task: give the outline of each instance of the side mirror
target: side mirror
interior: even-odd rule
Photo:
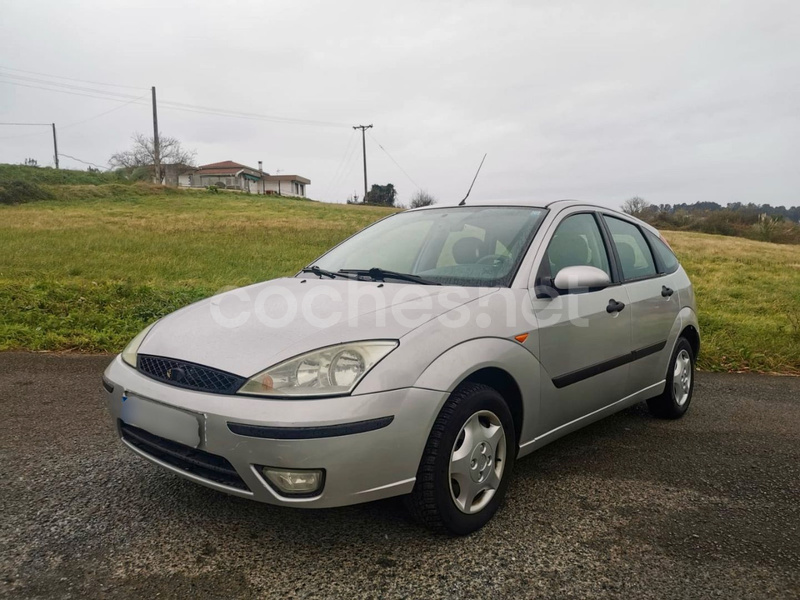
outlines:
[[[600,269],[592,266],[570,266],[562,269],[557,273],[553,283],[558,290],[569,291],[573,291],[593,289],[601,289],[610,285],[611,281],[607,273]]]

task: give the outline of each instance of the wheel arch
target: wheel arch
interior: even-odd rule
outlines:
[[[693,351],[695,362],[696,362],[700,347],[700,331],[696,313],[689,307],[683,307],[676,318],[671,331],[668,345],[669,351],[667,364],[665,368],[665,379],[667,379],[671,360],[676,346],[681,338],[687,339]]]
[[[700,337],[698,329],[694,325],[691,324],[684,326],[678,337],[683,337],[687,339],[692,349],[695,361],[696,361],[700,350]]]
[[[495,389],[503,398],[508,406],[514,423],[516,444],[518,449],[525,413],[521,391],[518,384],[512,375],[502,368],[496,367],[486,367],[473,372],[457,385],[465,383],[479,383]]]
[[[508,403],[514,422],[517,446],[534,437],[535,425],[539,415],[539,398],[540,364],[533,354],[517,342],[502,338],[482,338],[471,340],[453,347],[433,361],[417,380],[415,386],[450,392],[465,382],[481,383],[497,390]]]

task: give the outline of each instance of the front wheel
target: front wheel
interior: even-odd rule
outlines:
[[[456,389],[446,403],[434,424],[419,467],[415,486],[407,502],[413,515],[426,526],[436,529],[444,529],[456,535],[466,535],[478,529],[488,522],[499,507],[506,490],[516,455],[516,441],[513,420],[505,401],[497,391],[485,385],[468,383]]]
[[[651,413],[659,418],[676,419],[682,417],[688,409],[692,398],[694,382],[694,363],[695,359],[690,342],[681,336],[678,340],[669,365],[665,389],[661,395],[647,401]]]

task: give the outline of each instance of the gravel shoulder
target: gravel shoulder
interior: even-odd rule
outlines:
[[[430,533],[411,522],[398,499],[339,509],[307,511],[273,507],[223,495],[162,471],[127,452],[115,437],[101,401],[100,375],[111,357],[0,353],[0,475],[5,483],[0,494],[0,595],[15,598],[244,597],[317,598],[473,598],[529,597],[546,598],[624,597],[647,598],[800,598],[800,378],[702,373],[698,376],[693,404],[686,418],[671,422],[651,419],[644,406],[636,406],[560,440],[518,462],[504,507],[486,528],[467,538],[455,539]]]

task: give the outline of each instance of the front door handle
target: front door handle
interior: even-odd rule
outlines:
[[[662,288],[661,293],[662,297],[669,297],[673,295],[674,291],[674,290],[666,286],[662,286]]]
[[[606,309],[609,314],[622,311],[625,307],[625,303],[619,302],[615,301],[617,300],[611,299],[608,304]]]

